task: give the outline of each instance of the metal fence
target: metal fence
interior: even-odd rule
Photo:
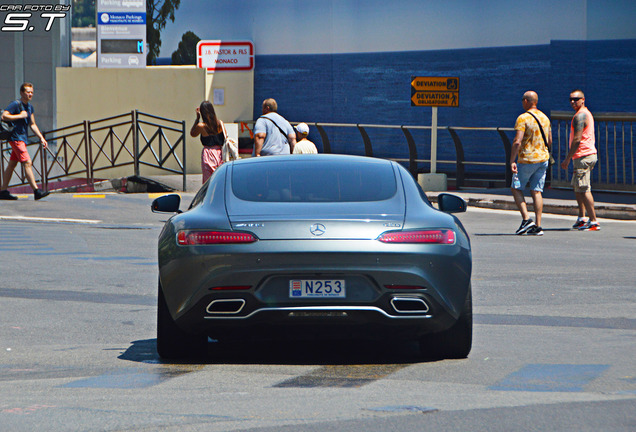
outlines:
[[[598,189],[632,191],[636,191],[635,170],[635,159],[634,124],[636,120],[636,113],[593,113],[595,124],[595,133],[598,161],[592,173],[593,187]],[[570,130],[570,123],[573,116],[572,112],[551,111],[551,117],[553,124],[553,154],[556,160],[560,162],[566,157],[569,148]],[[558,165],[553,168],[552,186],[569,186],[572,175],[572,163],[567,171],[562,170]]]
[[[438,126],[438,138],[441,143],[452,143],[453,151],[439,152],[438,171],[446,173],[458,188],[470,186],[493,187],[509,187],[512,176],[509,165],[511,145],[515,132],[513,128],[491,127],[462,127]],[[431,160],[429,155],[431,126],[351,124],[306,122],[318,130],[324,153],[352,153],[351,136],[342,137],[341,130],[357,131],[357,139],[362,141],[362,154],[367,156],[382,157],[404,163],[415,177],[419,172],[428,172]],[[598,153],[598,161],[593,173],[594,188],[602,190],[627,191],[636,191],[635,171],[636,167],[634,132],[635,113],[593,113],[595,120],[596,146]],[[567,154],[569,146],[569,127],[573,112],[552,111],[553,156],[556,161],[548,170],[547,183],[554,187],[569,187],[572,174],[572,163],[566,172],[559,167]],[[378,154],[377,148],[391,144],[391,155]],[[394,135],[380,134],[372,139],[374,130],[395,131]],[[403,152],[403,157],[394,155]],[[343,141],[347,142],[343,149]],[[449,134],[444,136],[444,130]]]
[[[32,157],[34,176],[43,183],[45,189],[49,189],[49,182],[57,179],[76,178],[85,178],[88,185],[95,184],[95,174],[109,169],[130,166],[134,167],[134,175],[140,175],[140,166],[147,166],[183,176],[183,187],[186,188],[186,168],[185,122],[155,116],[134,110],[128,113],[93,121],[87,121],[43,133],[49,145],[43,150],[39,143],[33,143],[26,145]],[[9,143],[2,143],[2,154],[0,158],[2,177],[11,152]],[[11,187],[27,184],[24,169],[16,169],[17,178]]]
[[[96,121],[88,121],[45,133],[45,137],[51,145],[43,152],[38,144],[30,144],[35,173],[46,185],[51,180],[73,176],[86,178],[87,183],[93,184],[96,172],[133,164],[135,174],[139,176],[140,166],[147,166],[182,175],[184,191],[186,186],[185,162],[186,158],[185,133],[185,122],[167,119],[135,111]],[[445,173],[457,188],[470,186],[491,187],[508,187],[512,176],[509,163],[514,128],[438,126],[438,138],[445,150],[438,153],[438,171]],[[430,169],[430,126],[351,124],[307,122],[319,132],[323,153],[355,153],[394,160],[404,164],[414,176]],[[594,113],[599,161],[593,172],[594,187],[598,189],[636,191],[634,146],[634,125],[636,113]],[[548,181],[555,187],[568,187],[572,174],[572,164],[567,172],[558,166],[568,152],[570,112],[552,112],[553,155],[557,162],[548,170]],[[0,163],[3,172],[10,153],[4,143]],[[24,172],[21,168],[17,171],[19,182],[10,186],[26,184]],[[351,145],[351,140],[361,140],[362,147],[358,149]],[[242,122],[253,126],[253,121]],[[181,158],[177,154],[181,145]]]
[[[437,126],[438,131],[446,131],[447,135],[438,133],[439,145],[446,148],[446,152],[438,150],[437,171],[446,174],[456,187],[476,186],[489,187],[502,187],[510,184],[512,174],[507,162],[510,156],[513,128]],[[305,122],[317,130],[321,141],[315,140],[324,153],[335,153],[358,154],[389,159],[404,164],[415,177],[420,173],[429,171],[431,162],[430,153],[430,140],[431,126],[357,124]],[[357,148],[352,141],[361,140],[361,147]],[[254,121],[245,121],[241,123],[253,127]]]

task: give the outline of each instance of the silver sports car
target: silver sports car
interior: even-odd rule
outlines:
[[[158,241],[159,276],[157,346],[161,358],[187,358],[207,351],[208,336],[219,341],[253,338],[293,338],[309,340],[320,338],[399,338],[419,341],[423,358],[464,358],[469,354],[472,342],[471,259],[470,239],[459,220],[449,213],[466,211],[466,203],[457,196],[440,193],[436,210],[409,172],[396,162],[373,158],[325,154],[260,157],[223,164],[197,193],[186,212],[179,211],[180,195],[165,195],[152,202],[152,211],[175,213],[165,224]]]

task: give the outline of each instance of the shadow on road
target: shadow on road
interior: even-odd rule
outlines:
[[[399,341],[307,341],[298,342],[254,341],[223,343],[212,341],[208,343],[206,354],[204,357],[186,361],[167,361],[160,358],[156,350],[156,339],[133,341],[131,346],[117,358],[123,360],[141,363],[180,364],[262,364],[303,365],[349,365],[353,364],[364,365],[403,364],[419,363],[423,361],[415,342]]]

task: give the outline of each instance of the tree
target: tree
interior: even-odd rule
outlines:
[[[148,65],[156,64],[156,59],[160,51],[161,45],[161,31],[165,28],[168,18],[174,23],[175,17],[175,11],[179,8],[181,0],[146,0],[146,15],[147,13],[146,37],[148,45],[147,62]]]
[[[72,5],[72,27],[95,27],[96,25],[95,0],[73,0]]]
[[[190,30],[182,35],[182,39],[178,45],[178,49],[172,53],[172,65],[196,65],[197,56],[196,49],[197,44],[201,39]]]

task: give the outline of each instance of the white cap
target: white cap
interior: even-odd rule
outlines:
[[[308,134],[309,132],[309,128],[307,124],[305,123],[301,123],[296,126],[296,128],[297,132],[303,134]]]

